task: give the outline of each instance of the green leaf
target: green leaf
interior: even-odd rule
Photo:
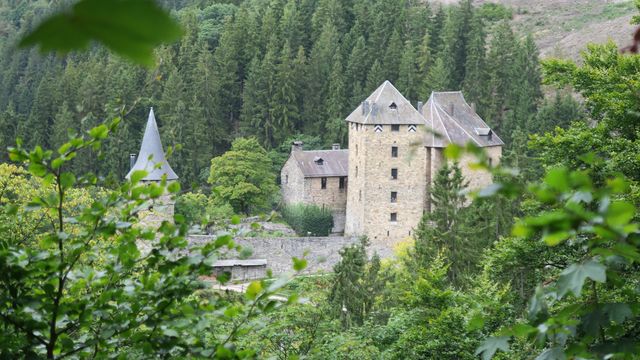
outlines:
[[[172,182],[167,186],[167,190],[171,193],[176,193],[180,191],[180,184],[177,182]]]
[[[480,329],[484,326],[485,320],[482,314],[475,314],[469,321],[467,325],[468,330],[472,331]]]
[[[75,176],[71,173],[69,172],[65,172],[61,174],[60,179],[60,184],[62,188],[67,189],[73,186],[76,180]]]
[[[233,225],[237,225],[240,224],[240,216],[236,215],[233,215],[231,218],[231,222]]]
[[[571,233],[567,231],[556,231],[551,233],[550,233],[543,236],[543,240],[547,245],[551,246],[555,246],[559,244],[570,237]]]
[[[251,284],[247,287],[246,294],[247,298],[251,299],[252,300],[256,298],[258,294],[262,291],[262,286],[261,282],[257,281],[255,281],[250,283]]]
[[[505,352],[509,351],[509,337],[505,336],[499,337],[491,337],[485,340],[476,350],[475,355],[481,355],[483,360],[491,360],[497,351],[497,350],[501,350]]]
[[[142,170],[136,170],[131,174],[130,179],[133,184],[137,183],[146,177],[148,174],[146,171]]]
[[[630,203],[623,201],[616,201],[611,203],[608,209],[607,208],[606,219],[607,223],[613,226],[620,226],[625,225],[634,217],[635,213],[635,207]]]
[[[454,144],[450,144],[444,149],[444,154],[446,158],[451,160],[455,160],[459,159],[462,154],[462,150],[464,149],[458,145]]]
[[[143,65],[152,66],[154,62],[153,49],[163,43],[169,43],[179,39],[182,33],[180,26],[162,9],[152,0],[81,0],[74,5],[71,10],[51,16],[43,22],[33,31],[21,40],[20,47],[38,45],[43,52],[55,51],[63,53],[67,53],[73,50],[82,50],[87,48],[91,41],[98,41],[114,52]]]
[[[580,264],[573,264],[561,273],[557,283],[559,296],[562,297],[569,292],[571,292],[577,297],[579,297],[585,281],[588,278],[601,283],[606,281],[606,267],[598,262],[590,260]]]
[[[305,269],[307,265],[307,260],[303,258],[301,259],[294,257],[293,258],[293,267],[295,271],[300,271]]]
[[[569,190],[569,175],[567,169],[563,168],[554,168],[550,169],[545,177],[545,183],[546,183],[553,188],[563,192]]]

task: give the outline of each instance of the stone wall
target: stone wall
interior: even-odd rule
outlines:
[[[412,235],[423,214],[426,198],[428,161],[425,147],[421,145],[424,137],[423,126],[419,126],[419,130],[415,132],[408,132],[408,125],[400,125],[399,131],[391,131],[391,125],[383,125],[382,132],[374,132],[374,125],[364,125],[351,123],[349,129],[349,176],[350,186],[345,234],[350,235],[367,235],[373,245],[390,248],[396,243]],[[392,146],[398,146],[398,157],[391,157]],[[397,179],[392,179],[390,171],[395,168],[398,172]],[[391,202],[391,192],[397,192],[397,202]],[[391,213],[396,213],[396,221],[391,220]]]
[[[356,237],[331,237],[292,237],[270,238],[241,238],[235,239],[236,244],[253,249],[250,259],[267,259],[267,267],[275,274],[279,274],[292,271],[292,257],[306,258],[309,264],[303,273],[313,273],[331,271],[333,267],[340,259],[339,251],[344,247],[359,242]],[[193,245],[203,245],[214,238],[209,235],[194,235],[189,237],[189,242]],[[382,257],[388,257],[392,256],[391,248],[379,248],[372,246],[368,249],[371,253],[376,252]],[[233,258],[238,255],[234,252],[225,254],[225,258]]]
[[[345,225],[345,217],[347,198],[347,191],[348,183],[345,177],[345,189],[339,189],[340,177],[327,177],[327,185],[325,190],[321,188],[321,177],[304,177],[295,160],[291,156],[281,170],[281,190],[283,202],[287,204],[305,203],[306,204],[315,204],[321,207],[326,207],[330,209],[333,215],[334,225],[331,233],[343,233]]]

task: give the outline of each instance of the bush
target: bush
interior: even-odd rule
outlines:
[[[187,223],[191,224],[207,226],[212,225],[217,225],[228,220],[234,215],[233,208],[227,203],[219,199],[214,198],[210,198],[201,193],[185,193],[177,198],[175,206],[175,213],[184,216]]]
[[[295,204],[293,205],[285,206],[282,210],[282,215],[286,222],[301,236],[309,235],[320,236],[328,236],[333,226],[333,218],[330,210],[326,208],[315,205],[307,204]]]

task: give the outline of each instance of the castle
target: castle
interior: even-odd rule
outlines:
[[[430,190],[435,175],[444,162],[444,148],[450,143],[464,145],[470,142],[485,149],[491,163],[497,164],[501,157],[503,142],[476,113],[474,107],[466,102],[461,92],[433,92],[426,103],[419,102],[416,109],[389,81],[385,81],[345,119],[348,125],[348,150],[340,149],[339,145],[333,145],[332,150],[303,151],[303,143],[295,142],[289,158],[281,170],[281,189],[284,204],[302,203],[315,204],[331,209],[334,219],[333,232],[353,236],[366,235],[375,246],[389,246],[411,235],[425,212],[431,211]],[[475,159],[464,155],[458,162],[471,190],[491,184],[492,178],[488,172],[471,169],[470,163]]]

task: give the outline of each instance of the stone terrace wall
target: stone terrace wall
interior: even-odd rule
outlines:
[[[253,252],[250,258],[255,259],[267,259],[267,267],[275,274],[281,274],[292,270],[292,257],[302,258],[307,253],[306,257],[308,264],[303,273],[313,273],[331,271],[333,267],[340,259],[339,251],[344,247],[357,242],[359,238],[353,237],[339,237],[331,236],[329,237],[290,237],[268,238],[236,238],[235,242],[241,246],[251,248]],[[210,235],[191,235],[188,241],[193,245],[199,245],[204,244],[214,238]],[[377,251],[381,257],[391,256],[391,249],[368,249]],[[238,254],[226,254],[226,258],[233,258]]]

